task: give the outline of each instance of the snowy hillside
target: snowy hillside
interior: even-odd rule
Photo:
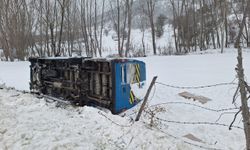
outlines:
[[[139,108],[139,105],[132,109],[118,116],[113,115],[108,111],[90,107],[77,108],[53,102],[46,102],[46,99],[39,99],[33,95],[8,88],[0,89],[0,149],[28,150],[39,149],[130,149],[165,149],[176,150],[207,149],[244,150],[244,134],[242,128],[242,122],[239,116],[235,122],[234,126],[231,131],[228,128],[233,119],[234,113],[238,111],[232,103],[232,98],[237,87],[235,78],[236,52],[228,48],[224,54],[219,54],[211,50],[206,53],[197,54],[192,54],[185,56],[164,56],[166,57],[153,56],[139,59],[145,61],[147,66],[147,82],[149,83],[154,75],[158,76],[157,82],[150,96],[150,102],[142,118],[139,122],[134,122],[135,114]],[[28,90],[29,78],[29,62],[0,62],[0,85],[5,83],[7,87],[15,87],[20,90]],[[208,102],[203,104],[199,102],[182,98],[178,93],[188,92],[209,98]],[[247,80],[250,76],[250,54],[249,50],[245,50],[244,55],[244,61],[246,76]],[[153,109],[157,111],[152,119],[150,113]],[[198,87],[202,86],[226,83],[211,87]],[[185,86],[190,88],[173,87],[169,85],[178,86]]]
[[[157,49],[157,53],[162,54],[165,52],[166,53],[168,53],[168,55],[171,55],[175,53],[174,48],[174,39],[172,38],[173,34],[173,31],[171,25],[165,25],[164,28],[164,33],[162,37],[160,38],[156,38]],[[117,54],[118,41],[116,41],[113,39],[112,38],[113,35],[117,35],[116,34],[115,32],[111,30],[108,35],[103,37],[103,47],[104,51],[103,53],[103,57],[114,54],[118,55]],[[130,52],[130,56],[133,56],[134,53],[138,53],[139,52],[143,53],[142,50],[142,43],[143,33],[141,30],[137,29],[133,29],[131,33],[131,41],[133,41],[132,47]],[[144,34],[144,39],[146,54],[148,55],[152,55],[153,53],[151,49],[152,49],[152,42],[151,33],[150,29],[146,29]],[[171,50],[172,48],[172,52]]]

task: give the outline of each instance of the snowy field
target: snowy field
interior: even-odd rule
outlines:
[[[235,69],[236,65],[236,52],[232,49],[223,54],[211,51],[204,53],[198,53],[185,56],[153,56],[139,59],[145,61],[147,66],[147,73],[148,85],[154,75],[158,76],[157,82],[150,96],[149,104],[140,121],[134,123],[135,113],[139,108],[139,106],[118,116],[114,116],[108,111],[89,107],[75,108],[72,106],[59,105],[53,102],[47,102],[43,99],[39,99],[32,95],[11,89],[12,88],[5,88],[0,90],[0,149],[28,150],[39,149],[112,149],[168,149],[173,150],[212,149],[235,150],[244,150],[244,134],[242,128],[241,116],[239,116],[235,122],[234,127],[231,131],[228,128],[237,109],[227,109],[236,107],[232,104],[232,98],[237,87],[238,86],[233,84],[217,86],[208,88],[187,89],[173,88],[159,84],[162,83],[177,86],[182,86],[189,87],[219,84],[237,82]],[[0,85],[4,83],[8,87],[14,87],[19,90],[29,90],[29,62],[0,62]],[[182,92],[189,92],[198,95],[205,96],[211,100],[204,104],[197,101],[188,100],[177,95]],[[250,50],[244,51],[244,62],[246,78],[250,79]],[[157,110],[152,120],[150,117],[150,110]],[[224,112],[220,109],[226,109]]]

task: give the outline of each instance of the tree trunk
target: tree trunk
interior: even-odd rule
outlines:
[[[154,17],[155,1],[153,3],[153,0],[148,0],[147,3],[148,11],[148,15],[150,23],[151,29],[152,40],[153,50],[154,55],[158,54],[157,53],[156,48],[157,50],[156,45],[156,41],[155,32]]]
[[[99,54],[101,58],[102,56],[102,39],[103,35],[104,21],[104,14],[105,4],[105,0],[103,0],[102,7],[102,11],[101,24],[100,37],[99,42],[100,40],[99,49]]]
[[[172,6],[173,12],[173,27],[174,37],[176,52],[177,54],[180,53],[179,48],[179,44],[177,39],[178,37],[176,36],[178,36],[176,32],[177,21],[176,18],[176,12],[174,0],[170,0]]]
[[[127,7],[128,11],[128,33],[126,47],[125,57],[129,56],[128,55],[128,53],[130,49],[130,41],[131,33],[132,19],[132,12],[133,0],[127,0],[127,5],[128,9]]]
[[[241,97],[241,101],[242,105],[241,107],[243,120],[245,136],[246,140],[246,149],[249,150],[250,150],[250,115],[247,98],[247,94],[244,75],[244,71],[242,59],[242,49],[240,43],[240,42],[243,32],[244,25],[246,21],[247,13],[248,8],[249,10],[250,1],[248,0],[247,1],[247,5],[244,11],[243,19],[241,24],[240,25],[240,30],[235,44],[238,49],[238,58],[237,72],[239,80],[240,91]],[[244,4],[244,1],[243,2]]]
[[[120,34],[120,0],[117,0],[117,16],[118,14],[117,19],[117,29],[118,43],[118,52],[120,57],[122,57],[123,56],[121,48],[121,44],[120,37],[121,39]]]

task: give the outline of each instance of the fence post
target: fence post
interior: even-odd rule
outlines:
[[[143,102],[139,111],[135,120],[135,121],[139,121],[141,115],[143,110],[144,110],[144,106],[145,107],[148,100],[148,98],[154,84],[155,84],[157,77],[156,75],[151,82],[151,83],[148,89]]]

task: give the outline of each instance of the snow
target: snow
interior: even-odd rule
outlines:
[[[139,122],[134,122],[135,114],[138,110],[140,105],[120,115],[113,115],[107,110],[102,110],[90,107],[82,107],[82,108],[64,105],[59,105],[54,102],[48,102],[44,99],[39,99],[33,95],[8,88],[0,89],[0,149],[90,149],[177,149],[181,150],[185,149],[223,149],[244,150],[244,133],[242,129],[236,128],[228,131],[228,127],[232,121],[234,114],[237,110],[230,110],[225,112],[229,112],[220,117],[221,113],[214,110],[236,107],[232,104],[232,98],[237,85],[232,84],[199,89],[177,89],[158,84],[156,84],[150,96],[147,111],[154,110],[158,111],[151,123],[153,127],[150,126],[150,117],[145,111]],[[179,86],[194,86],[211,85],[219,83],[228,83],[233,81],[237,84],[235,68],[237,63],[235,50],[231,49],[226,49],[226,53],[220,54],[215,50],[206,51],[183,56],[153,56],[145,58],[137,58],[146,62],[147,68],[147,84],[148,86],[153,76],[158,75],[157,82]],[[0,62],[0,82],[20,90],[28,90],[29,76],[29,62]],[[212,99],[204,105],[199,102],[182,98],[178,94],[185,91]],[[244,62],[246,78],[250,78],[250,55],[249,50],[244,50]],[[241,117],[238,117],[234,125],[242,128],[242,124]],[[228,126],[223,126],[204,124],[195,124],[196,122],[217,123]],[[199,139],[198,141],[188,139],[186,135],[191,135]],[[175,122],[190,123],[194,124],[181,124]]]
[[[14,87],[19,90],[29,90],[29,82],[30,74],[29,67],[30,63],[28,62],[1,62],[0,60],[0,85],[1,83],[1,82],[6,84],[6,86],[10,87]]]
[[[171,146],[171,139],[164,138],[164,134],[159,132],[155,132],[155,130],[149,130],[143,123],[136,123],[129,127],[121,127],[107,120],[105,116],[112,118],[113,121],[123,125],[132,125],[128,118],[122,118],[90,107],[74,108],[72,106],[56,107],[56,103],[47,103],[43,100],[40,100],[29,94],[24,94],[11,90],[6,89],[0,91],[0,112],[1,116],[0,137],[0,149],[78,149],[141,149],[145,148],[149,149],[158,148],[163,148],[168,145]],[[142,139],[144,136],[148,136],[147,140]],[[151,145],[150,141],[155,142]]]
[[[156,39],[157,50],[159,54],[161,48],[163,52],[164,47],[165,48],[170,47],[174,47],[174,38],[172,38],[173,32],[172,26],[168,24],[164,26],[164,33],[162,37]],[[104,50],[102,56],[104,57],[109,56],[113,54],[117,54],[118,41],[114,41],[116,40],[112,39],[112,36],[116,36],[116,34],[112,29],[107,36],[103,36],[103,42],[102,40],[103,45],[102,45]],[[131,32],[131,44],[132,50],[142,50],[142,40],[143,34],[141,30],[137,29],[133,29]],[[152,38],[151,31],[148,29],[146,29],[145,32],[144,40],[146,52],[147,55],[151,55],[154,53],[151,51],[152,45]],[[171,55],[173,53],[172,51]]]

